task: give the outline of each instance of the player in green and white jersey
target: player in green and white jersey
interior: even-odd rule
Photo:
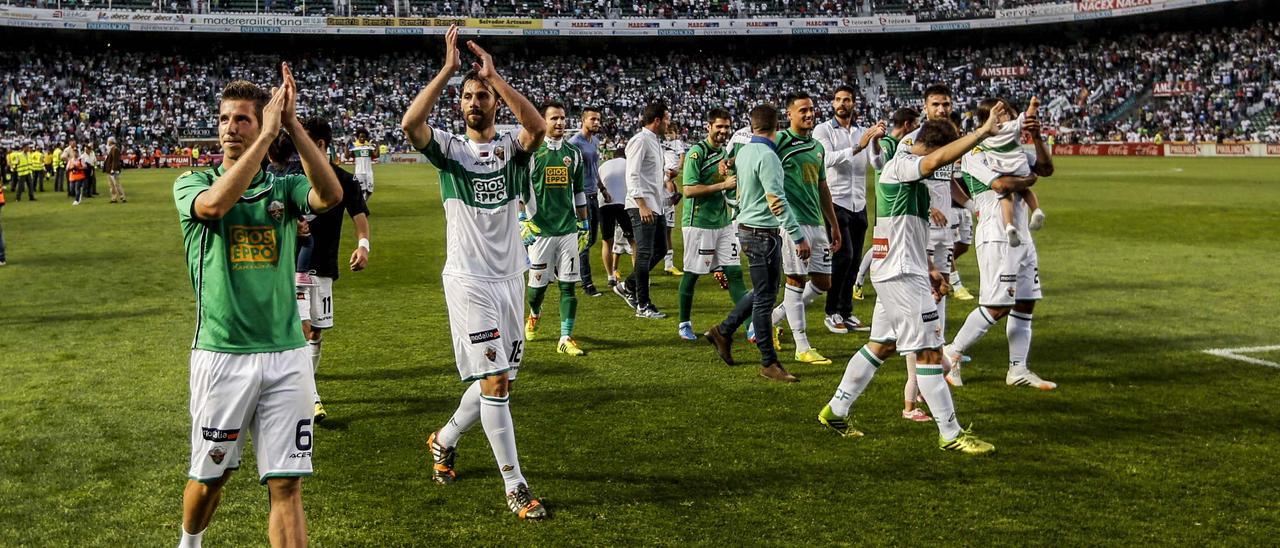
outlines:
[[[562,103],[552,102],[545,104],[542,111],[548,129],[547,138],[529,162],[531,188],[537,205],[537,212],[529,219],[522,210],[522,236],[529,253],[530,267],[527,294],[530,312],[525,324],[525,340],[534,340],[547,288],[554,278],[560,290],[560,306],[561,326],[557,352],[577,356],[586,354],[572,337],[576,318],[577,302],[575,286],[580,280],[580,249],[584,247],[589,229],[584,189],[585,167],[581,150],[564,139],[566,126],[566,109]]]
[[[366,201],[374,191],[373,161],[378,158],[378,146],[371,142],[368,130],[364,128],[358,128],[355,133],[355,142],[349,147],[355,163],[355,178],[361,186]]]
[[[434,461],[433,480],[446,485],[455,481],[456,445],[462,434],[479,421],[483,426],[504,481],[508,507],[522,519],[548,518],[546,508],[533,496],[520,469],[509,402],[510,387],[517,374],[524,353],[522,276],[527,266],[519,234],[518,207],[522,199],[528,212],[537,213],[537,205],[528,183],[528,163],[546,135],[546,124],[537,109],[495,70],[493,58],[474,41],[466,44],[479,61],[462,79],[459,96],[467,132],[463,136],[425,125],[428,117],[461,64],[456,25],[446,31],[446,55],[441,70],[414,99],[402,120],[402,127],[412,144],[438,169],[446,221],[446,260],[442,276],[456,362],[461,380],[469,384],[453,417],[427,439]],[[522,127],[518,134],[498,133],[493,121],[502,102],[509,106]]]
[[[949,387],[943,376],[942,334],[938,322],[937,300],[949,290],[946,279],[935,267],[927,251],[931,194],[925,180],[940,167],[952,164],[979,141],[994,132],[995,124],[989,122],[968,137],[958,138],[956,127],[946,120],[933,120],[923,124],[912,150],[904,154],[902,148],[884,167],[876,183],[876,222],[873,235],[872,278],[877,290],[870,341],[850,359],[838,389],[818,416],[818,421],[846,437],[863,435],[848,424],[847,418],[852,404],[867,387],[878,367],[895,351],[905,356],[909,367],[916,371],[921,391],[934,414],[940,432],[939,448],[973,454],[989,453],[994,447],[961,428],[955,414]]]
[[[301,477],[312,474],[312,401],[314,378],[294,299],[294,259],[297,243],[297,222],[303,215],[322,212],[341,202],[342,190],[322,151],[309,139],[295,112],[296,85],[288,66],[281,64],[283,83],[271,94],[242,79],[228,84],[222,91],[219,107],[219,137],[224,155],[222,165],[200,172],[187,171],[175,181],[173,191],[187,255],[187,265],[196,300],[196,329],[190,361],[191,452],[188,482],[184,491],[181,547],[199,546],[221,498],[220,489],[240,463],[248,435],[252,432],[260,481],[268,486],[270,497],[269,535],[272,545],[306,545],[306,526],[301,497]],[[260,170],[267,151],[282,128],[296,138],[305,175],[277,177]]]
[[[733,223],[735,212],[726,194],[736,190],[736,176],[728,174],[726,144],[731,132],[731,114],[726,110],[717,108],[710,111],[707,117],[708,138],[693,145],[686,153],[683,167],[682,192],[685,199],[681,223],[684,249],[683,263],[684,268],[679,289],[679,336],[686,340],[698,340],[691,325],[691,313],[695,286],[698,278],[718,268],[722,269],[728,283],[732,307],[747,293],[743,279],[740,257],[740,246]]]
[[[788,94],[786,102],[791,127],[777,134],[777,152],[782,162],[785,178],[784,185],[788,203],[792,205],[797,220],[812,251],[807,261],[797,254],[794,242],[783,241],[783,271],[787,277],[783,302],[775,307],[772,314],[773,325],[778,326],[785,318],[790,324],[795,342],[795,357],[798,362],[821,365],[833,363],[811,346],[807,337],[805,307],[830,289],[833,255],[841,245],[839,227],[827,182],[823,146],[811,135],[816,123],[816,111],[813,99],[805,91]],[[779,338],[775,332],[775,346]]]

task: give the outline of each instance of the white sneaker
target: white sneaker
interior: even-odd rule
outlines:
[[[75,200],[72,205],[74,206],[78,206],[80,203],[80,201],[79,200]]]
[[[868,332],[871,328],[863,323],[860,319],[853,315],[845,319],[845,325],[848,331]]]
[[[1029,224],[1029,229],[1035,231],[1042,229],[1045,221],[1045,214],[1042,209],[1038,209],[1031,213]]]
[[[824,323],[826,327],[831,333],[838,334],[847,334],[848,330],[845,326],[843,317],[837,313],[824,317]]]
[[[1022,242],[1015,226],[1010,224],[1006,226],[1005,230],[1008,242],[1010,247],[1019,247]]]
[[[1028,369],[1024,368],[1018,373],[1011,369],[1006,376],[1006,384],[1010,386],[1023,386],[1035,388],[1044,391],[1050,391],[1057,388],[1057,384],[1043,379]]]

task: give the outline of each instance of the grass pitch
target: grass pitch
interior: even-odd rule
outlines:
[[[427,166],[379,166],[371,219],[373,250],[368,271],[343,274],[336,286],[336,328],[327,334],[318,382],[331,416],[316,432],[316,476],[304,482],[311,541],[324,546],[491,545],[1164,544],[1271,544],[1280,525],[1280,493],[1275,456],[1280,448],[1280,370],[1203,354],[1202,349],[1280,344],[1276,267],[1280,249],[1280,163],[1272,160],[1061,158],[1056,176],[1037,185],[1049,222],[1037,236],[1046,298],[1036,309],[1032,367],[1062,387],[1046,394],[1004,386],[1005,337],[998,326],[972,351],[974,360],[955,396],[960,419],[999,449],[987,459],[938,452],[935,426],[900,420],[903,361],[889,360],[853,411],[868,437],[846,441],[824,430],[814,419],[866,334],[830,335],[811,310],[812,341],[835,366],[787,365],[803,382],[786,386],[765,382],[752,366],[723,367],[707,344],[676,339],[677,320],[634,319],[616,296],[581,297],[577,337],[590,355],[575,360],[555,353],[552,336],[530,343],[513,400],[522,465],[531,485],[556,513],[550,523],[520,524],[505,508],[500,477],[479,426],[460,443],[459,484],[446,488],[431,483],[424,438],[450,416],[462,391],[453,362],[440,280],[445,232],[436,176]],[[172,545],[178,539],[181,495],[188,455],[187,362],[195,314],[170,188],[177,171],[126,171],[129,205],[108,205],[104,196],[76,207],[52,192],[0,209],[10,264],[0,269],[0,545]],[[206,539],[209,546],[265,545],[267,500],[250,455],[229,485]],[[728,311],[728,295],[706,278],[699,283],[694,326],[703,330]],[[656,276],[655,302],[675,316],[677,278]],[[952,301],[948,316],[948,339],[973,307]],[[979,280],[972,252],[959,265],[974,290]],[[546,332],[556,331],[555,289],[550,290]],[[344,254],[355,245],[350,222],[344,227]],[[750,363],[753,350],[738,342],[739,360]],[[871,295],[855,311],[869,320]]]

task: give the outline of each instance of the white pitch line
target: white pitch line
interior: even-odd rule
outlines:
[[[1208,349],[1203,351],[1204,353],[1257,365],[1265,366],[1280,369],[1280,363],[1273,362],[1243,355],[1244,353],[1267,352],[1280,350],[1280,345],[1275,345],[1271,346],[1246,347],[1234,348]]]

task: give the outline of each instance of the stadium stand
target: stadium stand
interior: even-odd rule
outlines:
[[[804,89],[823,97],[843,81],[855,84],[863,91],[861,119],[883,118],[897,106],[918,104],[919,92],[932,81],[952,86],[961,112],[971,109],[980,97],[992,92],[1023,106],[1033,94],[1041,97],[1048,127],[1060,143],[1163,140],[1168,141],[1276,141],[1280,134],[1280,80],[1280,23],[1261,20],[1244,27],[1072,41],[1053,45],[1004,44],[944,51],[930,48],[913,54],[861,50],[801,55],[779,53],[760,55],[670,53],[646,57],[523,54],[509,64],[511,77],[535,102],[556,99],[566,102],[574,115],[589,104],[605,108],[607,147],[620,142],[635,126],[635,116],[648,100],[663,99],[672,107],[675,121],[693,138],[700,137],[701,117],[711,107],[724,106],[740,117],[758,100],[778,100],[786,90]],[[114,50],[91,53],[42,47],[38,54],[32,50],[0,50],[0,85],[6,105],[0,116],[0,141],[62,141],[71,135],[101,141],[114,134],[131,148],[168,150],[179,147],[183,135],[213,134],[217,93],[228,80],[242,78],[261,83],[275,82],[278,57],[246,52],[231,63],[203,52],[171,55]],[[407,147],[399,129],[400,116],[438,62],[438,52],[400,52],[358,56],[334,51],[292,59],[303,93],[301,107],[331,117],[340,136],[367,127],[377,139],[403,151]],[[438,117],[455,125],[461,115]]]

